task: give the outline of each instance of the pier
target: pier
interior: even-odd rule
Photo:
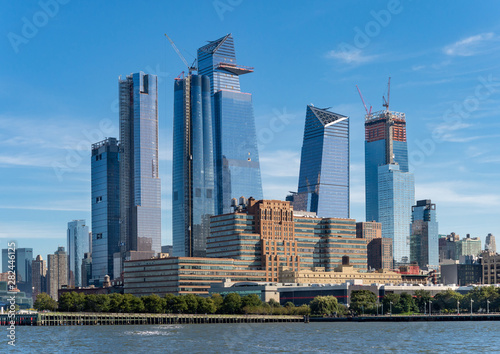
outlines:
[[[309,319],[310,322],[425,322],[432,321],[430,322],[439,321],[500,321],[500,314],[475,314],[471,315],[466,313],[458,315],[454,314],[432,315],[415,315],[405,316],[395,315],[365,316],[343,317],[319,317],[311,316]]]
[[[293,322],[304,322],[304,316],[253,315],[221,315],[213,314],[207,315],[201,314],[197,315],[189,314],[137,314],[115,313],[39,313],[37,314],[28,314],[16,315],[15,320],[16,326],[65,326],[69,325],[73,326],[84,325],[148,325],[171,324],[209,324],[238,323],[260,323]],[[10,325],[7,315],[0,315],[0,325]]]

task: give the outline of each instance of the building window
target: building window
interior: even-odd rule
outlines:
[[[102,202],[102,196],[100,196],[96,198],[96,203],[98,203]]]
[[[96,235],[96,239],[102,239],[103,236],[102,233],[97,233]]]

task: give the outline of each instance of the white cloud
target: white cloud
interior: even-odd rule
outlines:
[[[451,56],[472,56],[478,54],[482,52],[489,46],[488,42],[494,40],[495,36],[493,32],[488,32],[468,37],[464,39],[458,41],[443,48],[444,53]]]
[[[262,174],[267,176],[274,177],[298,177],[299,170],[300,166],[300,153],[296,151],[280,150],[276,151],[268,151],[266,154],[262,154],[260,158],[260,162]]]
[[[364,55],[360,49],[353,49],[348,51],[346,50],[331,50],[326,54],[326,58],[338,60],[345,63],[350,64],[359,64],[366,63],[372,61],[379,56],[373,55]]]
[[[442,181],[444,182],[420,183],[416,184],[416,199],[430,199],[437,204],[451,206],[462,206],[466,205],[469,208],[479,209],[477,208],[487,209],[500,206],[500,195],[496,194],[492,191],[488,193],[484,193],[481,188],[477,188],[469,183],[452,181]]]

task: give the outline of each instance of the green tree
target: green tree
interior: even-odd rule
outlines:
[[[47,310],[48,311],[53,311],[57,310],[58,306],[58,303],[47,294],[45,293],[41,293],[37,295],[37,297],[33,306],[36,310],[41,311]]]
[[[121,305],[123,301],[123,295],[118,293],[114,293],[109,296],[110,298],[110,312],[117,313],[122,312],[122,308]]]
[[[199,298],[198,301],[198,312],[201,313],[212,314],[216,312],[216,306],[212,298]]]
[[[240,312],[242,305],[242,300],[240,295],[236,293],[228,293],[224,298],[222,306],[223,312],[227,314],[231,314],[240,313]]]
[[[414,298],[411,295],[407,293],[404,293],[400,294],[400,299],[397,307],[398,307],[399,312],[406,313],[410,313],[418,310],[417,306],[416,306]]]
[[[223,297],[220,294],[214,293],[211,297],[214,302],[214,303],[216,307],[216,312],[221,312],[222,310],[223,301]]]
[[[187,307],[187,313],[191,313],[192,314],[197,313],[198,305],[198,300],[196,296],[192,294],[191,294],[184,295],[184,296]]]
[[[428,291],[420,289],[414,292],[415,298],[415,303],[421,313],[425,313],[427,310],[429,301],[432,299],[429,291]]]
[[[185,298],[184,296],[177,296],[172,299],[172,303],[171,308],[173,313],[186,313],[188,309]]]
[[[134,296],[133,295],[130,304],[132,313],[140,313],[144,312],[145,309],[144,304],[141,298]]]
[[[351,292],[350,307],[351,310],[358,314],[375,312],[377,299],[375,294],[368,290],[356,290]]]
[[[338,301],[336,297],[332,296],[317,296],[311,301],[309,305],[313,314],[325,315],[330,315],[338,311]]]
[[[450,289],[445,290],[447,291],[440,292],[435,295],[432,304],[432,308],[434,311],[445,310],[456,310],[457,308],[458,300],[463,305],[465,305],[463,296],[457,292]]]
[[[392,314],[393,313],[398,313],[399,307],[398,308],[400,298],[400,294],[389,293],[384,296],[382,301],[384,310],[384,313],[390,313],[390,310],[392,306]],[[392,305],[391,304],[392,301]]]
[[[248,294],[250,295],[243,296],[241,300],[242,300],[242,307],[258,307],[262,305],[262,302],[260,298],[257,294]]]
[[[73,294],[76,292],[65,292],[59,296],[59,302],[58,307],[59,311],[66,312],[67,312],[71,311],[74,305],[74,298]]]
[[[163,312],[166,313],[170,313],[174,312],[173,307],[174,299],[177,297],[174,295],[169,293],[168,295],[167,293],[163,299]]]
[[[141,298],[143,303],[144,303],[145,312],[148,313],[163,313],[164,311],[164,303],[161,297],[155,294],[151,294],[153,295],[144,296]]]

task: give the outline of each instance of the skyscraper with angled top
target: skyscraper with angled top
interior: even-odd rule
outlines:
[[[231,34],[227,35],[208,44],[198,49],[198,74],[208,76],[210,80],[210,90],[212,101],[213,141],[214,145],[214,163],[216,198],[215,210],[217,214],[227,213],[231,211],[231,200],[242,196],[249,198],[262,199],[262,187],[256,131],[253,111],[252,94],[241,92],[239,78],[242,74],[253,73],[253,68],[237,64],[233,38]]]
[[[120,251],[122,260],[140,257],[148,257],[161,251],[161,186],[158,170],[158,117],[157,76],[140,72],[119,80],[120,150]]]
[[[395,266],[409,263],[410,257],[410,237],[411,209],[414,203],[414,175],[409,172],[407,143],[406,138],[406,119],[404,113],[389,111],[387,102],[386,110],[367,114],[365,118],[365,179],[366,201],[366,221],[379,221],[382,225],[382,237],[393,239],[393,254]]]
[[[323,109],[308,105],[306,111],[306,116],[302,149],[298,188],[298,192],[293,198],[293,209],[314,212],[320,217],[349,218],[350,213],[349,202],[349,118],[345,116]]]

